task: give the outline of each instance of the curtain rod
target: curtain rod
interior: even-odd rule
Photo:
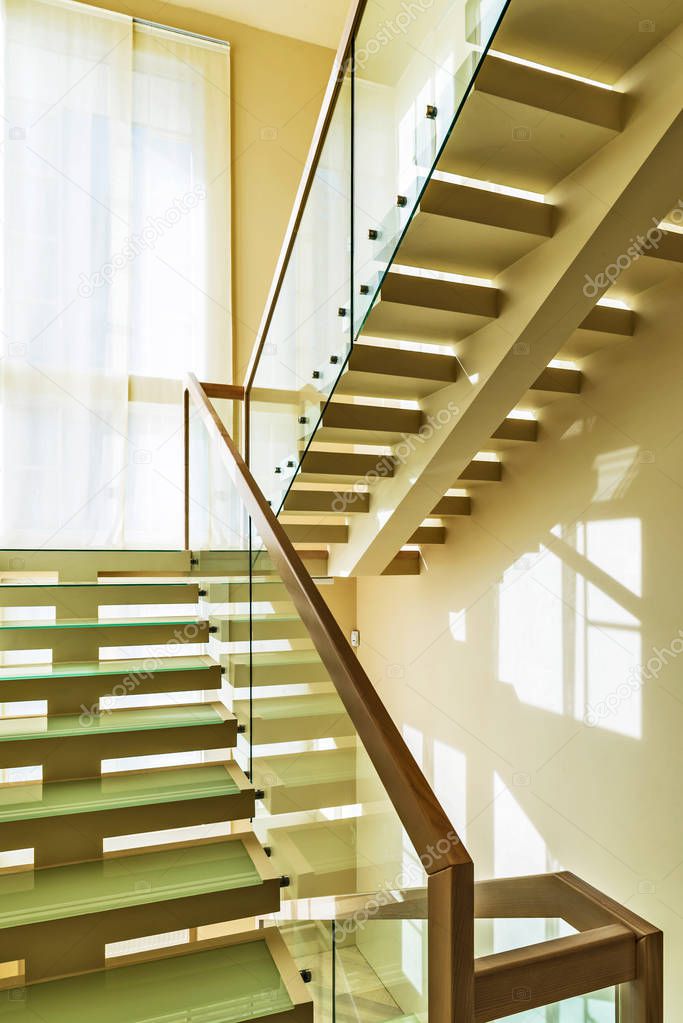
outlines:
[[[133,24],[165,31],[223,47],[230,49],[230,42],[198,33],[161,23],[139,18],[132,18]]]

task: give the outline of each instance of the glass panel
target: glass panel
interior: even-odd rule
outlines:
[[[351,295],[351,79],[345,77],[303,215],[255,377],[250,402],[250,464],[253,475],[276,511],[279,507],[305,447],[320,418],[321,408],[333,388],[350,351]]]
[[[195,406],[190,401],[189,414],[189,549],[199,551],[248,550],[248,520],[227,469],[220,446],[209,434],[202,418]],[[212,404],[230,433],[234,435],[238,404],[231,401],[213,400]]]
[[[312,920],[304,921],[278,922],[278,928],[283,939],[299,970],[310,971],[310,983],[308,989],[314,1004],[314,1018],[317,1023],[331,1023],[334,1018],[334,1003],[335,981],[334,970],[335,960],[333,952],[334,932],[334,925],[332,921]]]
[[[325,405],[336,386],[376,298],[384,276],[413,215],[506,6],[505,0],[369,0],[355,38],[344,78],[258,362],[249,401],[250,468],[274,509],[279,511],[318,426]]]
[[[427,920],[361,920],[350,926],[348,920],[335,925],[335,1011],[337,1020],[356,1020],[360,1023],[382,1023],[407,1019],[422,1023],[428,1019],[427,986],[428,964]]]
[[[422,865],[293,604],[269,557],[258,550],[259,540],[254,535],[251,580],[252,607],[248,674],[237,643],[226,664],[234,714],[246,729],[238,752],[257,790],[261,790],[254,826],[257,836],[270,851],[275,870],[289,880],[282,892],[285,917],[293,901],[360,894],[379,895],[389,891],[426,888],[427,878]],[[368,971],[381,971],[379,986],[388,983],[398,961],[405,976],[395,988],[410,1012],[417,1012],[422,998],[426,1007],[426,922],[386,927],[379,931],[365,930],[358,939],[355,919],[342,936],[349,949],[359,939],[364,946],[363,957],[369,960]],[[319,931],[311,926],[296,934],[306,952],[323,955]],[[402,991],[412,990],[411,1001]],[[367,921],[368,911],[357,918]]]
[[[423,191],[506,6],[506,0],[418,0],[408,5],[399,0],[369,0],[356,36],[353,65],[355,73],[354,138],[355,168],[354,339],[362,328],[399,243],[412,218]]]
[[[495,1023],[617,1023],[618,1019],[616,988],[608,989],[534,1009],[523,1010],[513,1015],[501,1018]],[[528,996],[524,988],[517,993],[521,1002]]]
[[[475,920],[475,953],[477,957],[500,953],[551,940],[576,934],[577,931],[563,920],[558,918],[497,918]]]

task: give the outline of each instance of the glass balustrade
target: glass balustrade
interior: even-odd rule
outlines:
[[[471,863],[448,819],[422,783],[419,772],[366,681],[357,690],[351,648],[339,658],[342,636],[336,637],[314,588],[334,606],[333,582],[297,567],[279,526],[263,509],[263,502],[233,446],[221,433],[206,399],[188,420],[189,537],[218,539],[223,546],[208,550],[192,545],[194,573],[201,580],[202,610],[210,622],[210,654],[223,666],[222,700],[238,721],[235,758],[256,791],[255,814],[250,824],[281,883],[281,909],[263,923],[276,923],[304,979],[309,981],[319,1019],[343,1023],[423,1023],[437,1016],[450,985],[442,985],[443,964],[459,950],[468,956],[468,919],[472,923]],[[512,915],[474,920],[474,961],[562,939],[571,942],[577,931],[558,915],[524,918]],[[618,997],[615,987],[535,1008],[532,991],[522,985],[505,1002],[516,1004],[514,1015],[499,1018],[534,1023],[616,1023]],[[564,881],[550,874],[534,893],[539,905],[562,906]],[[605,907],[588,892],[588,917],[606,927]],[[496,898],[514,907],[515,880],[502,882]],[[586,908],[569,900],[569,919],[585,919]],[[456,919],[462,928],[458,944],[450,941]],[[490,912],[492,895],[483,895]]]
[[[247,383],[249,464],[256,479],[276,512],[280,509],[319,424],[324,409],[350,357],[410,223],[506,7],[504,0],[368,0],[350,41],[318,155],[311,172],[286,253],[260,335],[258,354]]]

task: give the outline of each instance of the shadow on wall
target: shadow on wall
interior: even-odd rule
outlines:
[[[683,730],[683,552],[678,529],[683,515],[683,360],[678,331],[683,302],[674,282],[642,296],[642,327],[634,341],[593,355],[581,364],[588,380],[583,394],[545,408],[540,444],[506,452],[504,485],[476,493],[473,519],[453,521],[445,548],[430,550],[420,578],[390,581],[392,599],[387,601],[386,579],[358,580],[358,615],[364,663],[473,856],[479,878],[571,869],[664,929],[669,964],[683,955],[683,820],[680,813],[681,741]],[[552,937],[538,922],[498,922],[483,937],[488,949]],[[672,968],[666,977],[669,1009],[683,1005],[683,978]],[[565,1018],[605,1020],[606,1002],[590,1006],[584,999],[582,1014]]]

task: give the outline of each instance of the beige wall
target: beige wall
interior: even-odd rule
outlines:
[[[663,928],[666,933],[668,1020],[683,1016],[683,821],[681,789],[683,770],[683,558],[683,347],[680,342],[683,300],[679,277],[641,297],[641,327],[634,340],[605,350],[584,361],[587,381],[583,395],[562,400],[546,408],[539,445],[510,450],[505,457],[505,482],[477,492],[473,519],[452,521],[445,549],[427,549],[427,563],[420,578],[362,579],[358,581],[358,622],[362,635],[361,658],[472,853],[479,878],[569,868]],[[633,667],[647,663],[653,675],[641,688]],[[584,720],[591,707],[598,710],[590,728]],[[616,692],[612,711],[599,707]]]
[[[258,327],[318,115],[334,54],[332,50],[267,32],[209,14],[153,0],[104,0],[99,6],[174,27],[230,41],[232,59],[233,256],[234,381],[241,383]]]

